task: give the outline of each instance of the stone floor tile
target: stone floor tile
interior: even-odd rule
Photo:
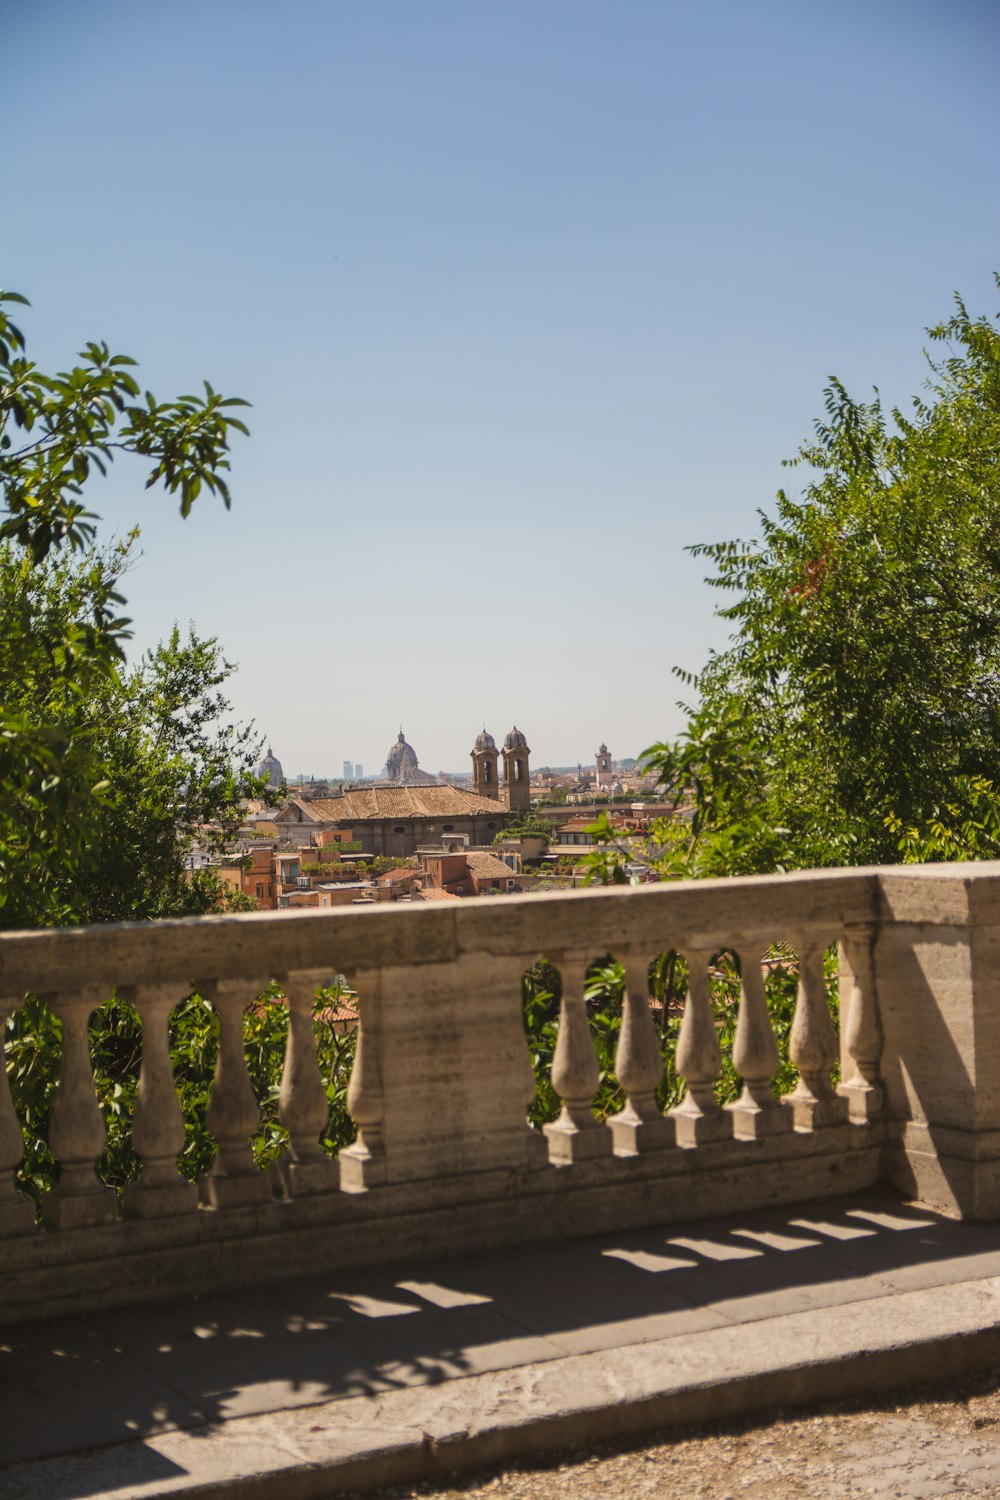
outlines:
[[[932,1284],[936,1277],[941,1282],[975,1278],[977,1272],[970,1269],[966,1275],[961,1272],[961,1264],[982,1258],[983,1265],[994,1254],[1000,1262],[1000,1228],[996,1226],[974,1226],[941,1219],[907,1232],[884,1232],[858,1239],[828,1242],[823,1253],[830,1259],[854,1271],[890,1279],[903,1274],[907,1268],[918,1268],[918,1274],[931,1279],[918,1284]],[[944,1269],[946,1264],[953,1261],[959,1264],[950,1272]]]
[[[143,1434],[198,1425],[205,1417],[197,1402],[148,1370],[135,1356],[101,1337],[80,1320],[64,1320],[59,1323],[21,1326],[0,1334],[0,1465],[125,1441]]]
[[[415,1319],[356,1322],[338,1332],[338,1341],[355,1351],[383,1379],[394,1385],[429,1383],[558,1358],[564,1353],[563,1349],[540,1334],[498,1314],[494,1306],[468,1305],[446,1309],[429,1308]]]
[[[258,1337],[221,1333],[208,1338],[178,1341],[172,1346],[136,1356],[151,1373],[199,1407],[210,1421],[286,1409],[385,1390],[389,1384],[360,1352],[332,1337],[327,1330],[304,1327],[301,1331]]]
[[[681,1336],[723,1326],[729,1321],[719,1308],[695,1307],[678,1300],[678,1306],[671,1310],[611,1322],[594,1321],[564,1328],[554,1327],[546,1335],[548,1340],[567,1353],[584,1354]]]
[[[252,1337],[270,1337],[287,1331],[295,1316],[266,1288],[258,1292],[196,1298],[134,1309],[117,1309],[90,1315],[87,1324],[102,1336],[134,1351],[154,1349],[162,1345],[225,1335]]]

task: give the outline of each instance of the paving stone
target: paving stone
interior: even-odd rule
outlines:
[[[75,1500],[107,1493],[124,1500],[173,1495],[319,1500],[335,1490],[438,1477],[459,1469],[647,1430],[769,1408],[929,1374],[1000,1365],[1000,1236],[872,1197],[742,1216],[663,1231],[611,1235],[565,1247],[556,1245],[287,1284],[267,1294],[204,1299],[14,1330],[0,1350],[0,1443],[6,1441],[0,1500]],[[940,1481],[922,1456],[912,1453],[880,1465],[905,1495],[934,1494]],[[850,1472],[830,1466],[843,1494],[861,1493],[874,1467],[859,1453]],[[1000,1426],[975,1449],[977,1473],[999,1464]],[[957,1457],[938,1454],[953,1477]]]

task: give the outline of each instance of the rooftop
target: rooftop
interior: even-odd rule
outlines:
[[[312,819],[321,822],[360,822],[379,819],[490,816],[495,817],[506,814],[506,808],[498,801],[449,785],[437,785],[401,787],[378,785],[346,791],[337,797],[308,801],[291,800]]]
[[[514,873],[509,866],[492,853],[484,851],[469,850],[466,855],[468,865],[473,875],[479,879],[510,878]]]

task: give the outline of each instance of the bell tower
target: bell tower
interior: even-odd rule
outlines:
[[[604,789],[610,789],[613,781],[611,758],[607,745],[603,741],[596,753],[596,778],[598,787]]]
[[[504,739],[503,752],[506,806],[513,811],[530,810],[529,748],[524,734],[514,726]]]
[[[498,766],[498,753],[494,739],[486,730],[484,725],[483,731],[477,736],[471,755],[473,763],[473,789],[476,794],[496,800],[499,799]]]

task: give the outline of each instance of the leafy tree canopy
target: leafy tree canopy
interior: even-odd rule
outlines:
[[[826,392],[826,414],[792,463],[807,466],[810,475],[798,499],[779,491],[775,515],[760,514],[760,538],[694,547],[712,566],[709,583],[729,597],[717,613],[734,627],[730,643],[695,676],[680,674],[697,693],[682,737],[646,752],[683,819],[662,842],[669,873],[712,874],[813,866],[995,856],[1000,849],[1000,801],[994,788],[1000,765],[1000,340],[991,320],[972,316],[958,296],[952,317],[927,331],[941,353],[932,359],[926,391],[906,412],[854,401],[835,378]]]
[[[84,505],[84,487],[121,453],[139,455],[149,463],[145,481],[178,496],[185,516],[204,487],[230,504],[226,480],[229,433],[247,429],[231,410],[245,402],[220,397],[206,383],[205,394],[163,403],[138,388],[132,360],[91,342],[72,370],[46,376],[26,357],[24,337],[7,313],[23,296],[0,295],[0,776],[6,794],[0,806],[0,926],[133,918],[206,908],[217,897],[210,881],[188,882],[183,871],[183,837],[203,822],[226,824],[247,786],[254,749],[246,732],[224,722],[229,706],[220,690],[231,669],[214,641],[177,633],[132,668],[123,651],[130,634],[119,586],[137,535],[105,550],[95,546],[95,517]]]

